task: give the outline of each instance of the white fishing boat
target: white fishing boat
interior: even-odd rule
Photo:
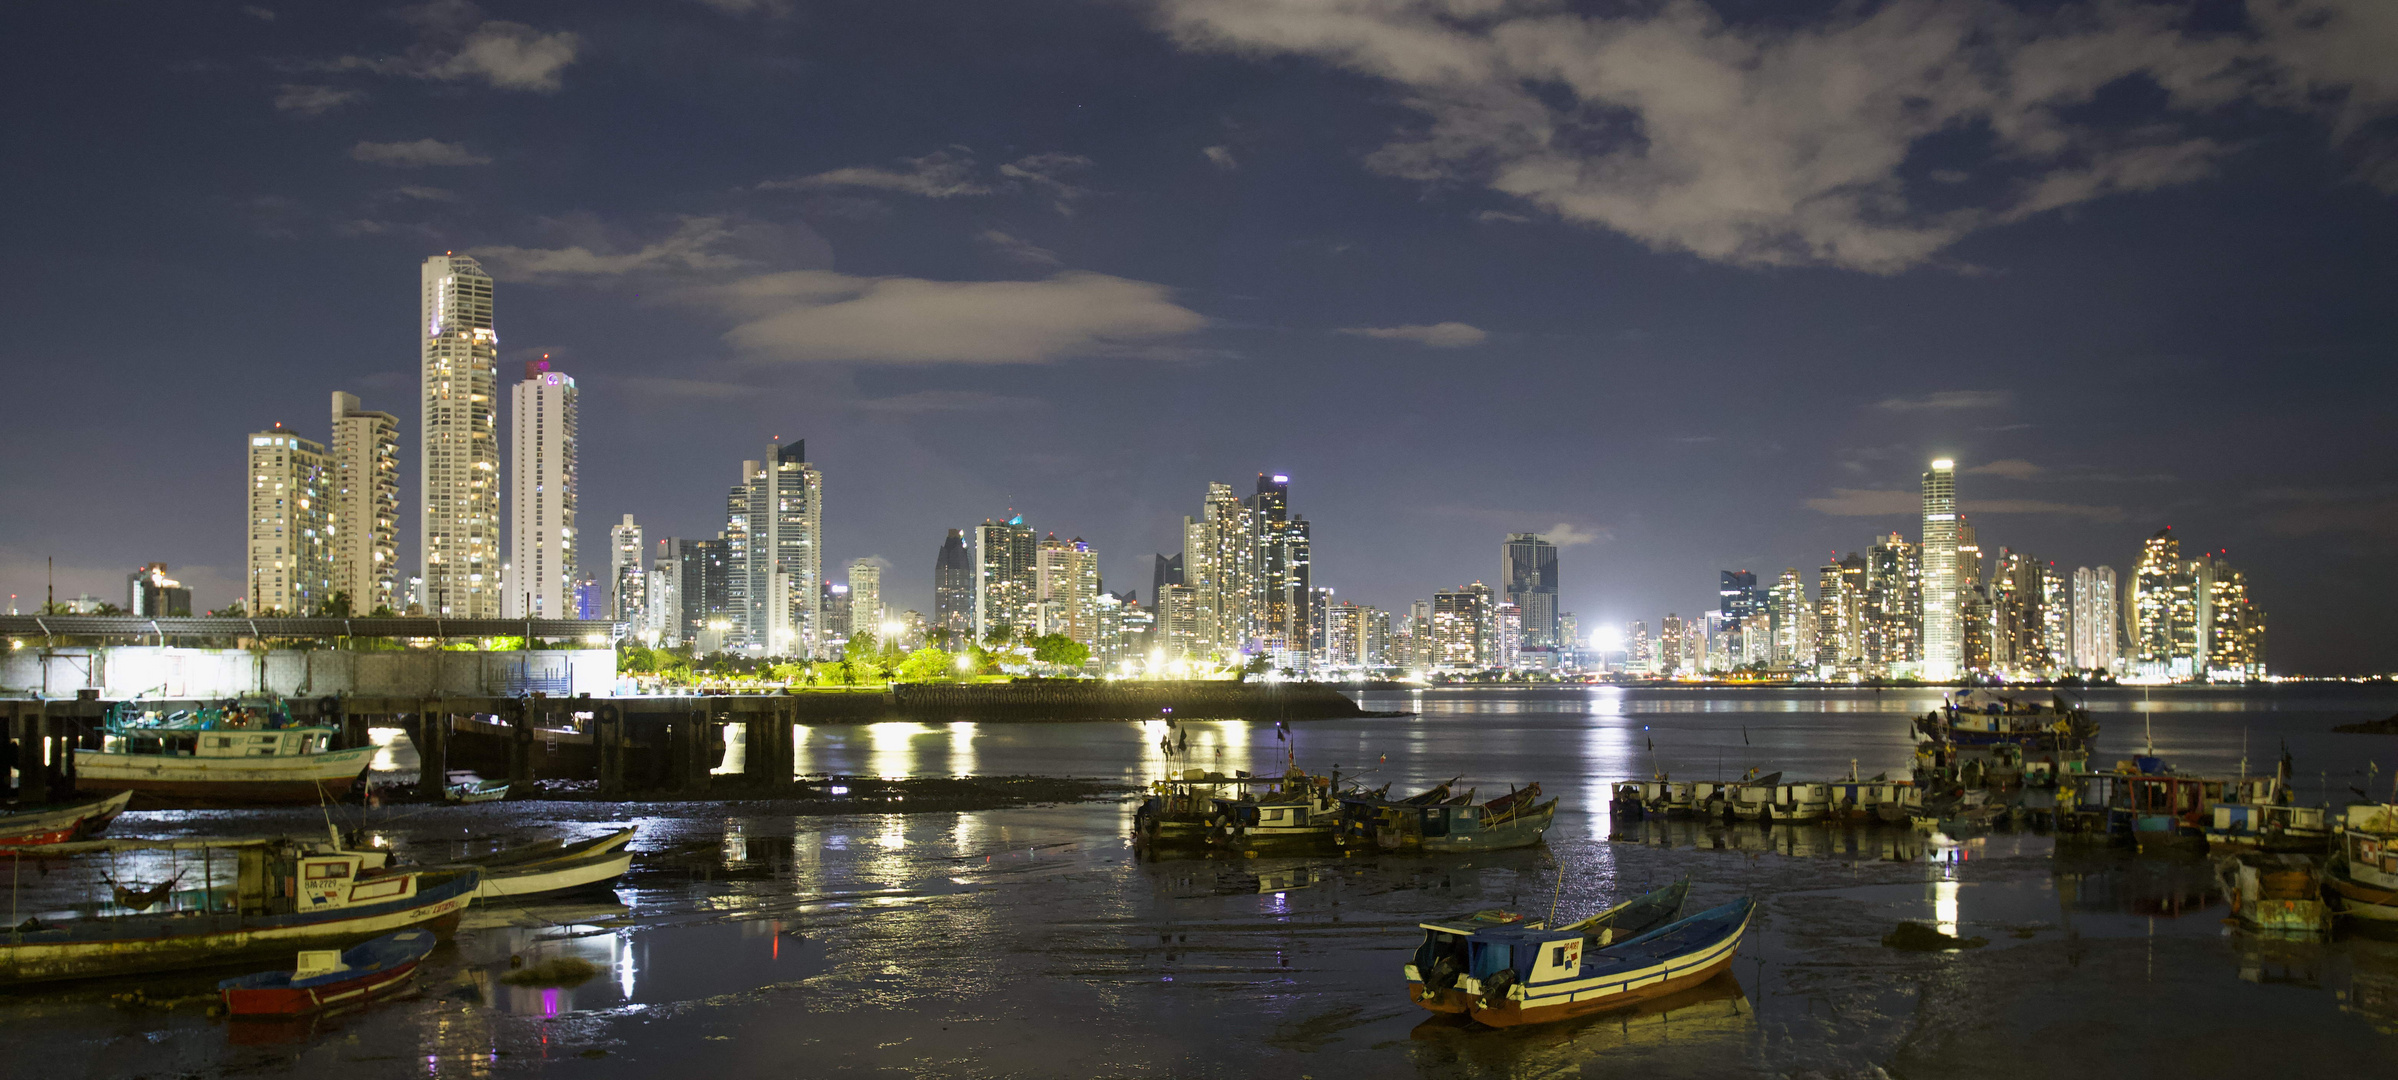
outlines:
[[[1821,821],[1828,815],[1830,808],[1830,785],[1822,782],[1800,782],[1776,785],[1769,807],[1772,821],[1780,825]]]
[[[2325,881],[2337,901],[2341,916],[2384,924],[2398,923],[2398,804],[2356,804],[2345,808],[2337,841],[2337,849]]]
[[[379,749],[373,746],[331,750],[332,728],[294,727],[263,730],[244,728],[174,728],[134,729],[106,734],[101,749],[73,751],[77,789],[97,793],[127,792],[171,801],[253,803],[310,803],[346,797],[359,781]]]
[[[624,849],[638,829],[628,828],[574,844],[549,841],[455,864],[477,868],[483,873],[474,895],[477,900],[518,900],[559,895],[601,887],[628,873],[633,854]]]
[[[1772,818],[1772,807],[1781,775],[1779,772],[1734,785],[1729,792],[1729,812],[1734,819],[1761,821]]]

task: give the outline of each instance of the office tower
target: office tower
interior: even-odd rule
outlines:
[[[1501,602],[1515,604],[1523,623],[1523,645],[1554,649],[1561,641],[1558,624],[1559,579],[1557,549],[1540,535],[1532,533],[1511,533],[1503,543],[1501,554]]]
[[[935,610],[932,628],[950,636],[961,646],[966,638],[975,633],[976,613],[976,578],[974,560],[968,546],[964,529],[950,529],[937,555],[934,588]]]
[[[727,543],[723,539],[701,540],[670,538],[659,541],[659,553],[653,565],[653,582],[657,580],[656,571],[664,571],[671,577],[671,629],[662,632],[662,638],[696,643],[711,623],[728,621],[727,588],[728,584]],[[651,595],[653,610],[661,608],[661,593],[654,586]]]
[[[1771,600],[1768,591],[1758,587],[1755,574],[1745,570],[1719,570],[1719,610],[1723,612],[1728,622],[1739,624],[1750,615],[1770,610]]]
[[[513,578],[503,613],[512,618],[571,618],[571,593],[580,575],[580,540],[577,530],[579,393],[573,377],[550,369],[547,359],[526,363],[523,378],[512,386],[511,399],[510,564]]]
[[[851,596],[847,584],[826,581],[820,587],[819,619],[822,637],[828,650],[837,649],[845,645],[853,636]]]
[[[2039,566],[2042,602],[2043,642],[2048,673],[2052,675],[2067,675],[2072,669],[2072,631],[2070,595],[2067,580],[2050,561]]]
[[[1162,659],[1184,659],[1205,654],[1207,650],[1201,638],[1195,590],[1188,585],[1169,584],[1156,597],[1156,650]]]
[[[1827,679],[1854,672],[1860,655],[1862,642],[1861,603],[1851,589],[1844,561],[1835,559],[1819,568],[1815,603],[1816,643],[1814,666],[1819,677]]]
[[[167,566],[163,563],[149,563],[128,576],[128,599],[124,609],[127,615],[150,617],[186,617],[192,615],[190,590],[166,575]]]
[[[1773,629],[1773,616],[1770,610],[1757,610],[1742,620],[1740,638],[1742,647],[1738,663],[1743,668],[1762,669],[1772,667],[1776,636]]]
[[[1366,666],[1366,614],[1370,609],[1345,600],[1326,604],[1320,626],[1323,646],[1319,659],[1327,668],[1342,669]]]
[[[1392,651],[1394,634],[1392,613],[1384,609],[1368,607],[1366,611],[1364,630],[1359,642],[1359,666],[1369,668],[1387,667],[1394,663]]]
[[[1094,646],[1098,639],[1098,604],[1099,591],[1098,558],[1091,546],[1078,537],[1070,541],[1061,540],[1051,533],[1036,548],[1034,588],[1041,634],[1061,634],[1085,646]]]
[[[1256,619],[1260,648],[1270,652],[1299,653],[1308,650],[1312,637],[1310,619],[1313,609],[1310,525],[1305,518],[1292,516],[1288,509],[1288,476],[1260,473],[1257,479],[1257,493],[1244,502],[1255,519],[1258,539]]]
[[[420,268],[421,404],[420,475],[422,486],[419,553],[426,615],[451,618],[487,618],[502,615],[499,538],[500,490],[496,394],[497,343],[492,321],[492,281],[473,258],[447,254],[427,259]]]
[[[331,394],[332,527],[335,592],[348,594],[352,614],[365,615],[382,610],[395,610],[398,498],[396,418],[388,413],[362,410],[357,396],[337,391]]]
[[[610,528],[610,576],[608,580],[611,602],[611,618],[620,621],[640,622],[645,608],[646,577],[645,550],[642,531],[632,514],[624,514],[621,523]]]
[[[1922,476],[1921,576],[1922,676],[1929,681],[1949,681],[1958,677],[1963,663],[1958,606],[1958,542],[1954,460],[1938,459]]]
[[[1790,671],[1813,670],[1815,662],[1815,630],[1814,609],[1800,573],[1794,568],[1785,568],[1770,591],[1773,642],[1771,648],[1771,665],[1778,670]]]
[[[773,443],[765,460],[744,462],[744,482],[730,496],[726,537],[734,567],[728,601],[736,610],[737,644],[751,653],[771,656],[821,658],[830,647],[822,620],[823,575],[821,554],[823,478],[806,460],[804,439],[790,444]]]
[[[680,571],[669,564],[654,561],[645,577],[644,602],[638,634],[647,643],[671,647],[680,644],[681,606],[679,595]]]
[[[1159,554],[1153,555],[1153,585],[1151,595],[1154,600],[1163,594],[1164,589],[1170,585],[1178,585],[1185,584],[1183,572],[1183,556],[1178,552],[1172,555]]]
[[[1921,670],[1921,579],[1917,547],[1895,532],[1879,538],[1866,555],[1865,612],[1865,660],[1868,673],[1895,678],[1912,677]]]
[[[1957,515],[1957,573],[1960,587],[1972,587],[1984,584],[1986,565],[1976,529],[1968,515],[1961,513]]]
[[[1258,515],[1224,483],[1210,483],[1200,518],[1184,518],[1183,568],[1186,583],[1193,589],[1200,635],[1211,653],[1221,656],[1248,651],[1259,637],[1258,608],[1262,599]]]
[[[2145,541],[2133,574],[2133,660],[2144,678],[2185,678],[2198,674],[2198,596],[2191,563],[2181,558],[2179,542],[2168,526]]]
[[[1425,598],[1411,601],[1406,622],[1409,651],[1397,661],[1419,671],[1429,669],[1433,664],[1435,650],[1431,630],[1431,602]]]
[[[2012,678],[2038,678],[2049,674],[2055,666],[2049,637],[2050,601],[2047,592],[2049,573],[2038,558],[2002,547],[1994,561],[1994,573],[1988,589],[1990,608],[1990,668]]]
[[[1627,634],[1626,665],[1628,671],[1641,674],[1656,674],[1656,654],[1645,621],[1635,621],[1630,624]]]
[[[1669,613],[1661,620],[1652,660],[1652,673],[1665,677],[1674,677],[1681,674],[1685,666],[1683,621],[1677,613]]]
[[[2110,566],[2079,568],[2074,572],[2072,590],[2073,666],[2079,670],[2116,672],[2119,664],[2118,648],[2120,617],[2117,600],[2119,594],[2116,574]]]
[[[972,637],[978,643],[989,639],[996,631],[1019,638],[1038,634],[1037,543],[1034,532],[1018,514],[1004,522],[988,520],[975,528],[975,618]]]
[[[847,584],[850,597],[852,637],[859,633],[872,633],[878,640],[891,635],[885,628],[886,614],[880,587],[881,566],[870,559],[859,559],[852,562],[847,571]]]
[[[1483,594],[1470,589],[1436,591],[1431,601],[1430,609],[1432,665],[1441,669],[1455,671],[1475,671],[1484,667],[1483,628],[1486,618],[1482,608]]]
[[[1964,673],[1991,673],[1997,670],[1998,659],[1994,643],[1995,609],[1989,586],[1977,582],[1964,585],[1958,595],[1960,646]]]
[[[247,561],[248,610],[254,615],[271,612],[297,616],[313,615],[331,599],[334,586],[331,488],[332,464],[321,444],[298,437],[279,425],[250,435]]]
[[[1493,609],[1493,647],[1490,666],[1503,671],[1519,670],[1524,632],[1522,611],[1510,602],[1498,602]]]

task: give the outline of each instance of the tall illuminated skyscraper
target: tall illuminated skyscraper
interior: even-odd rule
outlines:
[[[1922,474],[1922,524],[1921,551],[1923,675],[1927,681],[1941,682],[1958,678],[1962,664],[1962,639],[1958,606],[1959,593],[1957,515],[1954,460],[1948,459],[1933,460],[1930,470]]]
[[[332,441],[330,450],[334,592],[348,594],[352,614],[366,615],[380,609],[398,610],[393,590],[397,571],[396,533],[398,512],[396,418],[388,413],[363,410],[356,395],[335,391],[331,399]]]
[[[1255,518],[1258,548],[1255,608],[1261,647],[1266,650],[1302,655],[1308,651],[1313,634],[1312,621],[1317,606],[1312,590],[1312,558],[1309,522],[1304,518],[1288,513],[1289,476],[1260,473],[1257,479],[1257,493],[1244,502]]]
[[[1206,652],[1219,657],[1247,649],[1259,636],[1258,608],[1264,590],[1260,587],[1258,514],[1225,483],[1210,483],[1201,518],[1184,518],[1184,577],[1194,594],[1198,632]]]
[[[1004,631],[1019,637],[1038,634],[1037,540],[1021,515],[1013,515],[1007,522],[988,520],[975,528],[974,641],[984,641],[995,631]]]
[[[1554,648],[1560,644],[1558,629],[1558,602],[1559,582],[1557,549],[1537,533],[1515,533],[1508,536],[1502,547],[1501,589],[1503,603],[1515,604],[1522,622],[1522,643],[1528,646]]]
[[[772,444],[768,459],[744,461],[744,481],[728,497],[727,539],[737,564],[731,569],[739,594],[728,599],[739,608],[736,644],[754,654],[817,658],[825,655],[830,643],[824,640],[822,555],[821,551],[823,476],[806,461],[805,441]]]
[[[610,527],[610,593],[612,616],[615,620],[639,623],[645,621],[647,593],[646,551],[642,531],[633,514],[625,514],[621,524]]]
[[[2086,671],[2105,670],[2116,673],[2119,666],[2118,646],[2120,621],[2117,576],[2110,566],[2078,568],[2073,574],[2071,609],[2072,667]]]
[[[886,617],[880,586],[881,566],[870,559],[856,559],[849,565],[847,572],[851,609],[852,636],[871,633],[879,640],[890,636],[883,627]]]
[[[485,618],[501,616],[499,492],[496,393],[497,342],[492,319],[492,281],[473,258],[448,254],[427,259],[420,268],[421,413],[420,466],[422,489],[419,549],[426,615],[455,618]]]
[[[252,433],[248,439],[247,608],[252,615],[272,611],[295,616],[316,615],[318,606],[330,598],[334,586],[332,534],[331,463],[321,444],[298,437],[278,424],[269,430]]]
[[[951,528],[937,554],[934,586],[935,608],[933,628],[962,639],[975,632],[976,594],[974,559],[967,545],[965,531]]]
[[[1061,540],[1051,533],[1037,547],[1035,565],[1035,586],[1041,634],[1061,634],[1087,647],[1098,643],[1098,602],[1099,591],[1098,556],[1091,546],[1080,538]]]
[[[547,360],[526,363],[524,378],[512,385],[512,455],[510,463],[511,579],[504,615],[511,618],[573,618],[576,614],[572,597],[579,570],[581,541],[577,533],[578,447],[578,391],[573,377],[551,370]]]

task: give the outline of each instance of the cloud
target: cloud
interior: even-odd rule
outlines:
[[[593,241],[599,249],[580,243],[554,248],[489,245],[467,250],[502,280],[538,282],[616,278],[638,273],[721,273],[755,267],[755,260],[728,249],[746,226],[723,217],[687,216],[679,219],[676,229],[665,238],[623,250],[606,240]]]
[[[362,141],[353,146],[349,154],[356,161],[396,167],[438,167],[483,165],[491,162],[491,158],[472,153],[460,144],[426,138],[408,142],[379,143]]]
[[[1061,267],[1063,263],[1056,253],[1023,240],[1008,233],[993,229],[977,233],[976,240],[1007,259],[1027,265],[1048,268]]]
[[[240,9],[243,13],[257,20],[264,22],[274,22],[277,16],[273,10],[258,6],[246,5]]]
[[[1611,531],[1604,529],[1587,529],[1568,522],[1560,522],[1539,534],[1550,543],[1560,548],[1577,546],[1611,538]]]
[[[1993,475],[2016,480],[2029,480],[2042,474],[2045,470],[2036,464],[2020,459],[2003,459],[1964,469],[1963,473]]]
[[[1166,286],[1087,272],[1066,272],[1042,280],[956,282],[900,277],[857,277],[825,271],[788,271],[684,291],[680,298],[721,311],[739,322],[725,337],[758,358],[806,362],[931,363],[1037,363],[1068,357],[1119,352],[1132,345],[1192,332],[1206,324],[1203,317],[1174,303]]]
[[[856,402],[856,408],[870,412],[911,415],[966,412],[1019,412],[1046,409],[1048,404],[1038,399],[962,390],[928,390],[882,398],[865,399]]]
[[[724,14],[737,17],[758,14],[776,17],[787,16],[791,12],[792,0],[697,0],[701,3]]]
[[[1870,490],[1835,488],[1831,496],[1806,500],[1806,507],[1823,514],[1848,517],[1918,515],[1923,511],[1920,492],[1905,490]],[[2082,517],[2095,521],[2122,521],[2127,516],[2121,507],[2073,504],[2028,500],[1965,500],[1960,508],[1966,513],[1993,515],[2034,514]]]
[[[522,23],[483,19],[479,9],[463,0],[437,0],[402,12],[403,16],[420,27],[420,40],[403,55],[383,57],[344,56],[334,60],[302,65],[315,70],[358,71],[450,82],[482,82],[494,88],[549,93],[562,89],[562,71],[576,60],[582,41],[574,32],[544,32]]]
[[[459,197],[455,192],[443,188],[421,185],[402,185],[391,190],[388,196],[423,201],[457,201]]]
[[[1990,0],[1907,0],[1834,6],[1826,18],[1728,21],[1700,0],[1618,5],[1616,17],[1575,14],[1544,0],[1159,0],[1161,28],[1181,47],[1258,57],[1303,56],[1388,82],[1421,123],[1365,158],[1371,171],[1437,186],[1480,187],[1572,224],[1618,232],[1652,248],[1740,266],[1826,266],[1886,274],[1936,261],[1947,247],[1976,231],[2111,195],[2183,184],[2210,174],[2231,148],[2187,130],[2201,119],[2259,105],[2330,115],[2336,136],[2361,146],[2367,123],[2398,111],[2398,22],[2386,0],[2251,0],[2246,30],[2200,30],[2181,5],[2116,2],[2021,6]],[[2156,90],[2145,114],[2101,120],[2091,107],[2101,90],[2129,79]],[[2366,179],[2398,186],[2398,170],[2373,157]]]
[[[1534,219],[1526,215],[1486,209],[1475,212],[1472,216],[1472,220],[1484,224],[1497,223],[1528,224]]]
[[[1219,145],[1204,147],[1202,153],[1205,159],[1221,171],[1234,171],[1240,166],[1228,146]]]
[[[1450,321],[1427,325],[1414,324],[1389,327],[1358,327],[1340,329],[1340,333],[1386,340],[1410,340],[1429,347],[1452,348],[1478,345],[1485,341],[1488,335],[1485,331],[1464,323]]]
[[[2295,538],[2329,534],[2350,534],[2376,538],[2398,539],[2398,484],[2320,489],[2286,487],[2258,490],[2250,499],[2266,504],[2264,524],[2275,535]]]
[[[2005,407],[2013,400],[2009,391],[1981,390],[1965,391],[1939,391],[1917,398],[1889,398],[1875,403],[1875,407],[1892,411],[1950,410]]]
[[[606,379],[609,386],[635,398],[665,398],[706,401],[731,401],[757,398],[761,392],[759,387],[743,383],[666,377],[632,376]]]
[[[967,148],[954,146],[919,157],[897,159],[901,167],[853,166],[800,177],[765,181],[756,186],[761,190],[810,190],[869,189],[939,199],[1031,191],[1047,192],[1060,213],[1071,214],[1070,203],[1091,193],[1068,178],[1094,165],[1088,157],[1055,151],[1028,155],[986,172]]]
[[[305,116],[318,116],[342,105],[365,97],[358,91],[321,85],[283,84],[273,102],[273,107],[279,111]]]

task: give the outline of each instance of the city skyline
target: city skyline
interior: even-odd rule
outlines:
[[[2380,447],[2397,215],[2368,153],[2393,105],[2355,76],[2308,66],[2322,35],[2365,34],[2334,6],[2324,23],[2137,24],[2108,9],[1934,49],[2000,75],[2106,27],[2156,46],[2087,79],[2219,89],[2208,99],[2067,85],[2057,98],[1950,97],[1943,130],[2063,131],[2060,157],[1875,126],[1888,167],[1751,218],[1688,202],[1716,188],[1584,192],[1509,188],[1400,134],[1444,116],[1412,73],[1258,31],[1269,8],[1190,3],[1028,5],[998,28],[931,8],[811,17],[700,6],[450,10],[457,26],[351,10],[265,20],[233,10],[165,10],[105,39],[122,63],[105,77],[60,59],[101,42],[99,20],[65,8],[23,11],[17,58],[32,110],[11,242],[23,248],[14,359],[22,400],[60,403],[9,425],[0,584],[30,610],[56,556],[60,595],[116,596],[133,568],[160,561],[209,609],[247,591],[233,463],[220,451],[155,454],[153,438],[89,439],[67,426],[138,393],[178,404],[173,430],[205,448],[280,424],[312,440],[329,390],[395,416],[403,465],[425,453],[424,355],[395,335],[416,295],[405,268],[441,251],[475,261],[504,293],[488,361],[498,371],[550,354],[582,391],[582,524],[636,515],[651,538],[715,536],[723,471],[773,438],[808,439],[834,490],[822,566],[881,559],[889,609],[935,610],[920,566],[945,532],[1013,509],[1094,546],[1108,587],[1149,589],[1152,553],[1180,551],[1190,491],[1272,470],[1304,486],[1318,583],[1390,611],[1499,570],[1490,549],[1511,532],[1547,535],[1567,564],[1558,605],[1589,626],[1706,610],[1721,568],[1802,569],[1918,520],[1923,462],[1950,456],[1973,486],[1962,507],[1997,547],[2128,574],[2131,550],[2165,525],[2229,556],[2270,611],[2276,668],[2344,672],[2398,667],[2398,606],[2385,603],[2398,491]],[[1866,16],[1823,6],[1773,26],[1726,7],[1715,29],[1634,13],[1632,23],[1788,56],[1806,27],[1854,62]],[[518,70],[397,61],[451,55],[479,20],[548,42]],[[1818,116],[1796,98],[1744,170],[1791,181]],[[1569,147],[1597,184],[1651,175],[1597,133]],[[401,469],[399,566],[419,567],[422,467]],[[1510,11],[1423,30],[1441,48],[1491,48]],[[1354,13],[1359,41],[1389,41],[1398,9]],[[841,88],[886,78],[921,91],[861,102]],[[1029,64],[1011,40],[1103,63]],[[2236,85],[2204,78],[2209,49],[2250,75]],[[703,43],[710,65],[673,63],[661,41]],[[1897,218],[1869,221],[1845,193],[1872,190]],[[1944,18],[1993,19],[1997,4],[1965,3]],[[1748,175],[1709,157],[1691,175]]]

